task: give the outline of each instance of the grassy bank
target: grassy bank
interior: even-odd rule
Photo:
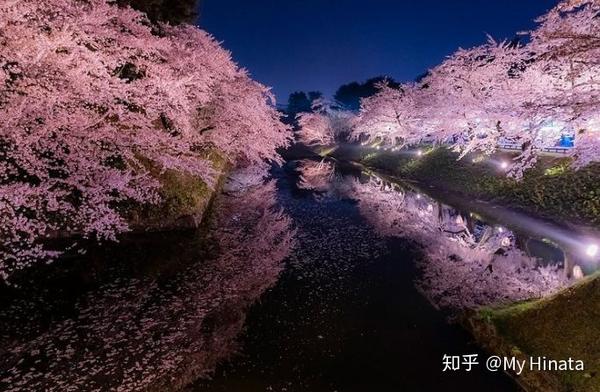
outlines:
[[[536,167],[528,171],[521,181],[509,180],[499,166],[499,162],[511,160],[516,155],[509,153],[498,153],[490,157],[469,156],[457,161],[458,155],[443,147],[433,149],[424,147],[422,156],[404,152],[386,152],[374,151],[353,156],[366,166],[398,176],[436,185],[441,188],[469,196],[491,201],[556,219],[566,219],[596,226],[600,226],[600,165],[596,164],[577,170],[571,168],[571,158],[542,156]]]
[[[600,390],[600,281],[596,274],[552,297],[539,300],[525,302],[502,308],[481,310],[466,323],[479,342],[496,355],[513,356],[523,359],[539,356],[557,360],[571,358],[584,361],[585,367],[584,371],[526,371],[518,378],[528,390],[549,392],[556,391],[564,392],[569,391],[591,392]]]
[[[199,226],[215,195],[221,187],[228,170],[228,162],[216,151],[207,151],[202,153],[203,157],[211,161],[217,177],[216,186],[211,188],[200,178],[184,173],[171,170],[163,171],[151,162],[146,162],[146,166],[154,177],[158,179],[161,185],[160,193],[161,201],[158,205],[124,205],[123,209],[128,221],[134,232],[157,231],[164,231],[195,228]]]

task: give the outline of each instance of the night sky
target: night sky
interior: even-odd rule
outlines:
[[[410,81],[437,64],[459,47],[468,47],[485,42],[487,32],[495,38],[513,38],[516,32],[526,30],[534,26],[534,19],[556,4],[557,0],[431,0],[399,1],[373,0],[369,1],[347,0],[203,0],[199,25],[214,35],[225,47],[233,52],[234,59],[242,66],[248,69],[254,78],[267,85],[272,86],[279,103],[285,103],[290,92],[298,90],[319,90],[330,96],[340,85],[354,80],[361,81],[377,75],[388,75],[400,81]]]

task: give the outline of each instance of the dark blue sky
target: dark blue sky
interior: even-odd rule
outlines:
[[[363,1],[351,0],[203,0],[199,24],[232,51],[234,59],[242,66],[248,69],[254,78],[273,88],[279,103],[286,103],[289,92],[300,90],[319,90],[330,96],[342,84],[356,80],[361,81],[373,76],[388,75],[400,81],[412,80],[440,62],[460,46],[468,47],[485,42],[487,32],[495,38],[512,38],[516,32],[532,28],[534,19],[556,4],[557,0],[426,0],[404,1],[380,0]]]

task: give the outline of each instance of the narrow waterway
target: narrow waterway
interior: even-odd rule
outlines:
[[[503,374],[490,373],[479,367],[470,372],[442,372],[443,354],[454,355],[481,353],[468,334],[460,326],[447,323],[446,316],[434,308],[416,288],[416,248],[408,241],[379,235],[360,212],[357,201],[344,195],[304,186],[297,170],[298,163],[291,163],[277,173],[278,197],[281,206],[292,218],[298,230],[298,243],[287,263],[287,267],[276,285],[251,310],[240,343],[239,354],[219,367],[213,380],[197,382],[189,391],[434,391],[441,390],[464,391],[511,391],[519,388]],[[359,172],[329,173],[322,186],[355,178]]]
[[[502,221],[503,213],[486,218],[478,205],[458,200],[451,207],[447,198],[351,165],[326,161],[306,160],[290,162],[272,172],[274,179],[242,195],[228,190],[216,200],[214,216],[202,231],[148,235],[53,266],[39,276],[2,289],[0,313],[0,390],[13,391],[113,390],[262,391],[517,391],[517,384],[501,373],[490,373],[482,365],[467,371],[443,372],[443,355],[478,354],[480,363],[486,358],[466,331],[449,320],[468,308],[548,295],[568,283],[567,259],[560,245],[544,238],[554,230],[521,230],[516,217]]]

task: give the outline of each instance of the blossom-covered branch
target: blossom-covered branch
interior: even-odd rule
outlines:
[[[211,162],[201,153],[210,148],[218,148],[237,166],[261,165],[265,169],[265,161],[279,160],[274,148],[287,144],[290,132],[279,120],[268,89],[252,80],[231,60],[231,56],[207,33],[193,26],[152,25],[142,13],[101,0],[78,1],[74,0],[11,0],[0,4],[0,110],[2,121],[0,138],[0,278],[32,262],[54,255],[43,248],[39,240],[59,232],[113,240],[117,234],[128,229],[128,223],[116,207],[126,202],[158,203],[160,183],[149,172],[148,161],[164,170],[172,169],[200,177],[209,185],[215,180]]]

